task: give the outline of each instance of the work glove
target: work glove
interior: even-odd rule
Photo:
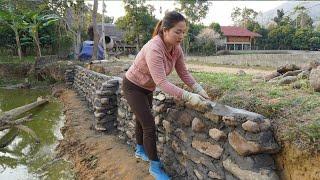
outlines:
[[[209,97],[205,90],[204,90],[200,84],[196,83],[192,86],[192,88],[194,91],[195,92],[203,97],[207,99],[209,99]]]
[[[189,102],[192,106],[204,106],[206,105],[206,101],[205,98],[204,98],[198,94],[193,93],[186,91],[184,91],[182,95],[182,99]]]

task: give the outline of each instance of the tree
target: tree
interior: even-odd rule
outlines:
[[[293,45],[292,42],[293,42],[293,38],[295,33],[295,29],[290,25],[286,25],[284,26],[280,26],[275,28],[271,30],[268,34],[269,41],[272,45],[271,49],[291,49]]]
[[[206,0],[179,0],[180,7],[176,9],[178,10],[177,11],[181,12],[186,15],[187,19],[192,23],[199,23],[200,20],[206,17],[207,14],[209,9],[209,5],[212,4]]]
[[[139,50],[142,44],[146,43],[147,41],[151,39],[152,34],[152,30],[153,31],[157,21],[152,13],[153,7],[151,6],[144,6],[145,0],[124,0],[125,6],[126,15],[117,19],[116,23],[117,27],[125,31],[125,40],[128,42],[136,42],[137,48],[137,50]]]
[[[281,25],[281,23],[284,17],[284,13],[283,9],[279,10],[278,8],[277,11],[277,16],[273,18],[273,21],[277,23],[277,25]]]
[[[235,8],[234,8],[231,14],[232,21],[233,21],[236,26],[245,27],[245,29],[248,25],[248,24],[256,21],[256,16],[257,18],[258,13],[252,9],[246,7],[243,9],[237,7]]]
[[[310,39],[311,39],[313,34],[311,29],[309,28],[301,28],[297,29],[294,35],[293,40],[293,47],[294,49],[303,50],[308,50],[310,45]],[[314,40],[316,40],[315,38]],[[316,43],[315,41],[314,43]]]
[[[94,39],[94,44],[93,51],[92,60],[96,60],[97,58],[98,49],[99,37],[97,27],[97,18],[96,20],[98,5],[98,0],[94,0],[94,3],[92,16],[93,20],[92,18],[93,25]]]
[[[18,10],[13,7],[13,4],[9,4],[7,7],[7,9],[2,9],[0,12],[0,22],[1,22],[8,26],[14,31],[16,43],[18,51],[18,55],[20,60],[22,59],[21,46],[19,32],[20,30],[25,28],[25,26],[24,26],[21,13],[17,11]]]
[[[36,48],[37,57],[41,57],[42,56],[41,51],[39,35],[39,29],[50,25],[54,23],[59,20],[59,17],[55,14],[46,14],[45,11],[41,10],[37,11],[30,11],[24,14],[25,15],[25,19],[24,24],[28,29],[30,34],[33,38]]]
[[[303,6],[299,6],[299,5],[294,8],[294,12],[297,16],[295,20],[296,29],[297,28],[306,28],[304,27],[312,28],[313,21],[311,17],[308,14],[308,10]]]
[[[206,55],[212,55],[217,51],[217,47],[223,45],[223,42],[222,42],[220,33],[213,30],[214,29],[208,28],[204,28],[206,29],[202,29],[200,33],[197,36],[197,41],[196,41],[201,48],[202,52]]]
[[[221,29],[221,27],[219,23],[214,23],[214,22],[210,24],[209,27],[209,28],[213,29],[213,30],[221,35],[222,34]]]

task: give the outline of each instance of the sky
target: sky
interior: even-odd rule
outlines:
[[[211,1],[211,5],[209,6],[209,10],[207,16],[201,21],[204,25],[208,25],[213,22],[216,22],[223,26],[233,25],[231,17],[231,13],[234,7],[244,8],[245,7],[253,9],[257,12],[265,12],[274,8],[286,2],[287,1]],[[146,1],[146,5],[147,4],[153,5],[155,9],[156,9],[154,13],[157,19],[162,19],[166,10],[174,10],[177,6],[177,2],[173,1],[167,1],[159,0],[157,1]],[[115,18],[115,20],[120,17],[125,15],[125,12],[122,0],[105,0],[107,8],[106,16],[111,16]],[[98,12],[102,14],[102,0],[99,0],[99,5]],[[93,3],[93,1],[86,1],[86,3]],[[159,10],[162,9],[162,12]]]

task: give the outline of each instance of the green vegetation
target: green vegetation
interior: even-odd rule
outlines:
[[[22,62],[33,63],[35,62],[35,57],[33,56],[26,56],[22,57],[22,58],[20,61],[19,57],[15,56],[0,56],[0,64],[5,63],[21,63],[22,60]]]

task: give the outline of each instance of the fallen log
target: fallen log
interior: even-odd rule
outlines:
[[[39,97],[35,102],[16,108],[5,112],[1,114],[0,115],[0,131],[7,129],[17,128],[18,130],[23,131],[27,133],[36,140],[36,144],[40,142],[39,138],[37,137],[34,131],[26,126],[22,125],[24,123],[32,120],[31,117],[31,113],[26,116],[16,120],[14,119],[16,118],[22,114],[44,104],[48,102],[48,100],[47,99],[43,99]],[[12,138],[4,138],[8,140],[6,141],[5,142],[3,138],[1,138],[2,142],[2,144],[0,140],[0,148],[2,148],[8,145],[14,139],[16,135],[13,135]],[[9,137],[10,133],[10,131],[3,137]]]

